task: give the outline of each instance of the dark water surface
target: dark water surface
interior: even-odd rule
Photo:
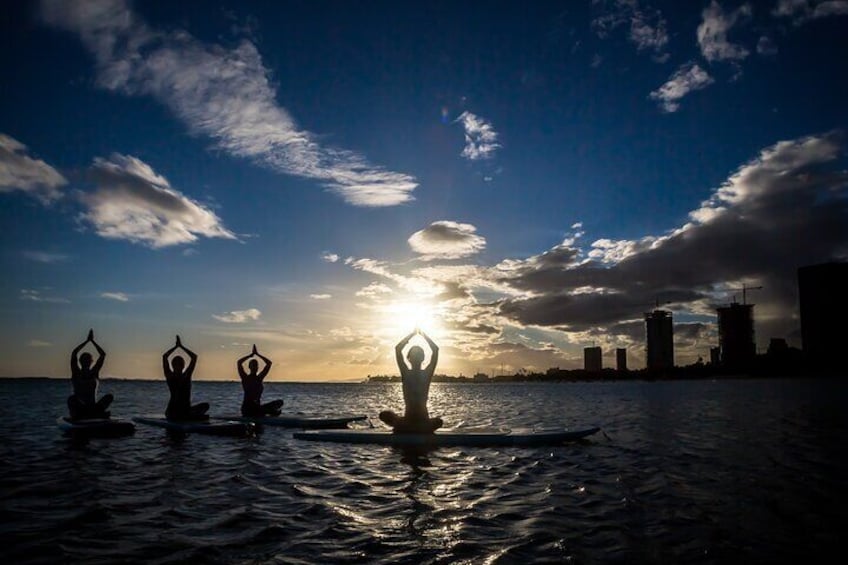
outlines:
[[[582,443],[546,448],[444,448],[419,454],[389,447],[311,443],[292,439],[290,430],[269,428],[258,437],[243,439],[190,435],[181,440],[169,437],[163,429],[138,426],[135,436],[77,444],[61,436],[55,419],[64,414],[69,381],[0,380],[0,526],[2,563],[710,563],[841,563],[848,519],[848,378],[826,380],[800,379],[536,384],[434,384],[430,411],[444,417],[447,426],[580,427],[599,425],[605,431]],[[268,384],[266,398],[284,397],[286,411],[312,414],[363,413],[374,419],[382,408],[402,409],[399,385],[390,384]],[[113,418],[163,411],[166,401],[165,382],[105,381],[100,392],[114,392]],[[238,411],[240,384],[199,382],[195,384],[194,401],[210,401],[213,415]]]

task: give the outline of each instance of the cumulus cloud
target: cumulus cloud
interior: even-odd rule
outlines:
[[[228,323],[239,324],[248,322],[258,320],[261,315],[261,311],[255,308],[251,308],[244,310],[238,310],[232,311],[218,315],[212,315],[213,318],[222,322]]]
[[[615,28],[628,26],[628,39],[636,46],[638,51],[653,51],[656,59],[660,62],[666,61],[667,55],[664,51],[668,43],[667,23],[660,10],[649,7],[636,0],[594,0],[593,4],[601,7],[601,14],[594,18],[591,25],[596,34],[602,38],[606,38]]]
[[[472,113],[465,111],[455,120],[463,126],[465,133],[465,146],[461,154],[464,157],[470,160],[478,160],[491,158],[496,150],[502,146],[498,142],[499,135],[493,128],[490,122]]]
[[[830,133],[783,141],[762,150],[756,158],[743,165],[704,202],[690,213],[690,221],[663,234],[629,242],[594,242],[595,249],[601,253],[590,261],[542,262],[535,258],[514,262],[511,269],[499,270],[500,281],[526,291],[528,295],[505,299],[498,303],[501,314],[522,323],[582,330],[637,318],[657,297],[689,310],[708,311],[704,301],[727,299],[728,283],[759,283],[764,287],[759,295],[761,320],[772,336],[790,334],[796,297],[796,269],[801,265],[848,257],[848,171],[832,166],[845,156],[840,134]],[[582,250],[575,246],[570,252],[578,257]],[[761,313],[773,313],[764,320]],[[558,254],[569,255],[562,248]]]
[[[129,301],[128,295],[122,292],[104,292],[100,294],[101,298],[118,301],[121,302],[125,302]]]
[[[29,156],[25,145],[7,135],[0,133],[0,192],[22,191],[38,199],[43,203],[48,204],[60,198],[62,194],[59,188],[67,183],[66,179],[52,167],[43,161]]]
[[[315,135],[300,128],[288,111],[277,103],[270,75],[255,45],[246,39],[233,49],[199,41],[184,30],[160,30],[149,26],[133,11],[125,0],[91,0],[81,1],[45,0],[42,4],[42,17],[48,24],[77,34],[96,60],[98,86],[123,94],[149,96],[163,104],[195,134],[212,138],[217,148],[278,172],[316,180],[351,204],[361,206],[391,206],[410,201],[417,183],[414,177],[372,165],[359,153],[320,144]]]
[[[360,297],[375,298],[393,293],[392,288],[384,284],[375,281],[356,292],[356,296]]]
[[[664,112],[671,113],[676,112],[680,107],[680,100],[690,93],[705,88],[714,82],[708,73],[698,65],[693,62],[688,62],[680,67],[665,83],[656,90],[650,93],[649,97],[657,101]]]
[[[321,256],[323,260],[330,263],[334,263],[338,261],[340,256],[334,253],[325,253]]]
[[[702,21],[697,30],[697,38],[702,54],[706,60],[711,62],[728,60],[735,61],[741,60],[749,56],[749,51],[741,45],[733,44],[728,40],[727,35],[733,27],[749,19],[752,13],[750,4],[744,4],[730,13],[725,13],[717,0],[713,0],[702,12]]]
[[[95,192],[81,194],[80,199],[87,209],[82,216],[83,220],[91,224],[99,235],[107,238],[128,240],[155,248],[194,242],[199,236],[234,239],[235,235],[224,227],[215,213],[171,187],[165,178],[155,173],[149,165],[134,157],[114,154],[109,159],[95,158],[89,175],[98,188]]]
[[[772,13],[777,17],[790,18],[795,25],[800,25],[811,20],[833,16],[848,15],[848,0],[779,0]]]
[[[453,259],[465,257],[478,253],[485,248],[486,239],[476,233],[476,227],[470,224],[460,223],[452,221],[436,221],[429,226],[412,234],[407,240],[413,251],[422,255],[422,259],[428,260],[437,259]]]

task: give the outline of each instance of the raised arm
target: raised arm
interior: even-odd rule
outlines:
[[[261,354],[257,350],[254,344],[254,348],[253,352],[257,357],[263,361],[264,365],[263,369],[259,372],[258,376],[261,380],[265,378],[269,372],[272,365],[272,361],[268,358]]]
[[[439,347],[433,341],[430,337],[423,332],[419,331],[419,333],[425,340],[431,349],[431,360],[426,370],[431,378],[435,370],[438,360]]]
[[[396,355],[396,359],[398,366],[402,372],[408,370],[408,367],[403,357],[403,349],[417,332],[413,331],[398,343],[395,348]]]
[[[79,353],[85,346],[88,342],[91,336],[91,331],[88,338],[73,349],[71,354],[70,361],[70,365],[72,374],[76,373],[80,369],[78,361],[78,357]]]
[[[189,363],[187,367],[185,372],[187,375],[191,375],[195,369],[197,358],[198,356],[192,351],[180,343],[179,336],[177,336],[177,341],[180,346],[185,352],[189,358]]]
[[[253,352],[242,357],[237,360],[237,370],[240,378],[246,378],[247,374],[243,366],[245,362],[253,356]]]
[[[98,358],[95,363],[93,367],[94,373],[99,372],[102,367],[105,360],[106,353],[98,343],[94,339],[92,330],[89,335],[89,340],[95,348],[98,354]]]
[[[180,347],[179,342],[179,337],[177,337],[177,343],[163,354],[162,360],[163,362],[163,370],[166,376],[171,373],[171,368],[169,359],[172,354]]]

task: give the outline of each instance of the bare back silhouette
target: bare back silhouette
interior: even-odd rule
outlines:
[[[263,382],[270,370],[272,363],[270,359],[258,353],[255,343],[251,353],[237,360],[237,369],[243,386],[244,396],[241,411],[243,416],[257,417],[266,416],[279,416],[284,400],[276,400],[262,404],[261,399],[264,388]],[[259,370],[259,359],[264,363],[263,369]],[[248,369],[244,369],[247,362]]]
[[[85,341],[81,343],[72,351],[70,361],[71,379],[74,393],[67,400],[70,418],[74,420],[97,418],[110,418],[110,413],[107,409],[113,400],[113,395],[109,394],[104,395],[100,400],[95,399],[99,383],[99,374],[106,356],[105,352],[94,339],[93,329],[91,329]],[[90,342],[99,355],[96,362],[90,353],[86,352],[80,353]]]
[[[166,411],[166,418],[173,420],[206,420],[209,407],[208,403],[191,404],[191,380],[196,365],[197,355],[182,344],[178,334],[174,346],[163,354],[163,371],[169,388],[170,396]],[[180,348],[189,358],[189,363],[186,368],[184,357],[178,355],[173,355]]]

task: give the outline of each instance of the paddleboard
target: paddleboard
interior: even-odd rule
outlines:
[[[585,438],[601,430],[597,427],[576,430],[552,430],[538,431],[529,429],[517,430],[492,428],[488,429],[443,429],[431,434],[395,433],[390,430],[318,430],[295,432],[292,437],[303,440],[343,443],[433,447],[444,446],[469,446],[494,447],[554,445]]]
[[[73,420],[67,417],[60,417],[57,421],[58,427],[67,435],[77,437],[108,438],[121,437],[133,434],[135,430],[135,426],[132,422],[124,420],[108,418],[85,419]]]
[[[211,420],[199,421],[181,421],[171,420],[159,415],[146,415],[132,418],[134,421],[141,424],[163,428],[172,431],[184,433],[196,433],[210,435],[242,437],[252,435],[255,430],[255,425],[248,422],[224,421],[215,421]]]
[[[311,429],[332,429],[347,428],[348,424],[352,422],[367,420],[367,415],[345,415],[331,418],[306,416],[283,416],[266,416],[256,417],[236,415],[216,417],[214,418],[240,422],[247,422],[254,423],[258,425],[290,428]]]

